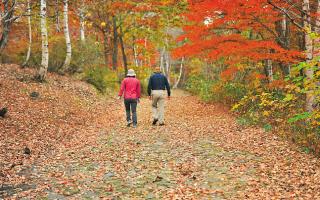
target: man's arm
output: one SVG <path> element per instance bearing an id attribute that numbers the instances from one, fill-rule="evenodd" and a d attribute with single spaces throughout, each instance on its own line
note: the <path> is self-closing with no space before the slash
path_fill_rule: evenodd
<path id="1" fill-rule="evenodd" d="M 171 90 L 167 77 L 164 76 L 165 80 L 165 84 L 168 95 L 169 98 L 171 95 Z"/>
<path id="2" fill-rule="evenodd" d="M 148 84 L 148 96 L 151 96 L 152 84 L 152 76 L 150 76 Z"/>

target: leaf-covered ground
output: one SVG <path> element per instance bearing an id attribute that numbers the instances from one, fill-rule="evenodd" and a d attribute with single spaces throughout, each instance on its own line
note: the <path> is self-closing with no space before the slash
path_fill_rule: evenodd
<path id="1" fill-rule="evenodd" d="M 245 128 L 237 125 L 234 118 L 219 106 L 201 103 L 197 98 L 180 91 L 174 91 L 174 97 L 167 103 L 166 118 L 166 127 L 151 126 L 150 100 L 144 98 L 138 108 L 139 127 L 135 129 L 125 127 L 122 101 L 111 99 L 104 99 L 95 95 L 93 89 L 84 83 L 55 75 L 50 75 L 48 83 L 41 84 L 31 81 L 31 70 L 21 70 L 16 66 L 1 66 L 0 75 L 0 106 L 7 106 L 10 114 L 4 119 L 0 119 L 0 199 L 172 199 L 320 199 L 320 168 L 319 159 L 299 151 L 297 147 L 257 128 Z M 31 155 L 24 154 L 25 146 L 31 149 Z M 39 97 L 30 97 L 31 92 L 39 92 Z"/>

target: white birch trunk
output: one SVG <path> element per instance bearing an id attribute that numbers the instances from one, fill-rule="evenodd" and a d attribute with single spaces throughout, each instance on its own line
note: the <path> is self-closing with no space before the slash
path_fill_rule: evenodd
<path id="1" fill-rule="evenodd" d="M 68 12 L 68 0 L 64 0 L 63 2 L 64 6 L 63 12 L 64 18 L 64 32 L 66 43 L 66 56 L 64 64 L 62 68 L 63 70 L 64 71 L 68 69 L 70 65 L 71 61 L 72 53 L 72 49 L 70 36 L 69 29 Z"/>
<path id="2" fill-rule="evenodd" d="M 80 40 L 81 42 L 85 42 L 86 38 L 85 37 L 85 9 L 84 0 L 82 0 L 81 7 L 79 10 L 80 27 Z"/>
<path id="3" fill-rule="evenodd" d="M 170 79 L 169 81 L 170 77 L 170 56 L 168 50 L 165 55 L 166 59 L 166 70 L 165 68 L 166 75 L 168 79 L 168 80 L 170 84 Z"/>
<path id="4" fill-rule="evenodd" d="M 184 63 L 184 57 L 182 57 L 180 68 L 180 71 L 178 79 L 173 87 L 174 88 L 176 89 L 178 86 L 180 82 L 182 76 Z"/>
<path id="5" fill-rule="evenodd" d="M 138 67 L 139 65 L 138 57 L 137 52 L 137 48 L 134 46 L 136 45 L 133 46 L 134 56 L 135 66 Z"/>
<path id="6" fill-rule="evenodd" d="M 306 62 L 309 63 L 312 61 L 313 57 L 313 44 L 312 39 L 310 36 L 311 29 L 310 8 L 310 4 L 309 0 L 303 0 L 303 10 L 305 14 L 304 15 L 304 23 L 305 37 L 305 41 L 306 55 L 307 59 Z M 305 70 L 306 78 L 307 76 L 307 81 L 311 83 L 308 84 L 311 88 L 309 88 L 307 93 L 306 96 L 306 103 L 305 108 L 306 106 L 306 111 L 312 112 L 313 110 L 313 106 L 315 98 L 313 90 L 311 85 L 312 79 L 313 81 L 314 72 L 312 68 L 310 67 Z"/>
<path id="7" fill-rule="evenodd" d="M 85 37 L 85 17 L 84 12 L 81 8 L 80 10 L 80 17 L 79 15 L 80 21 L 80 40 L 81 42 L 85 42 L 86 38 Z"/>
<path id="8" fill-rule="evenodd" d="M 29 39 L 28 49 L 26 58 L 24 64 L 23 62 L 23 66 L 26 66 L 30 58 L 31 53 L 32 41 L 32 33 L 31 18 L 31 11 L 30 0 L 28 0 L 27 3 L 27 7 L 28 23 Z"/>
<path id="9" fill-rule="evenodd" d="M 267 65 L 268 77 L 269 83 L 273 82 L 274 78 L 273 80 L 273 64 L 271 59 L 268 59 L 267 61 Z"/>
<path id="10" fill-rule="evenodd" d="M 60 32 L 61 30 L 60 25 L 60 21 L 59 6 L 59 0 L 56 0 L 55 3 L 56 4 L 55 7 L 55 18 L 56 32 Z"/>
<path id="11" fill-rule="evenodd" d="M 44 81 L 45 80 L 48 68 L 49 60 L 48 41 L 47 23 L 46 14 L 47 16 L 47 11 L 46 0 L 40 0 L 40 24 L 41 30 L 42 48 L 42 57 L 40 69 L 39 69 L 37 77 L 40 81 Z"/>
<path id="12" fill-rule="evenodd" d="M 165 72 L 164 67 L 165 53 L 166 49 L 164 46 L 162 50 L 160 53 L 160 70 L 164 73 Z"/>

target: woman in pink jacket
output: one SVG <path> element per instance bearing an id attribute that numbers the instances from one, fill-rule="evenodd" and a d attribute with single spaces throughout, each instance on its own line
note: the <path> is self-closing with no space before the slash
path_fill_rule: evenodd
<path id="1" fill-rule="evenodd" d="M 137 78 L 136 80 L 136 75 L 133 69 L 129 69 L 128 72 L 127 77 L 123 80 L 121 84 L 121 88 L 119 94 L 119 98 L 121 98 L 121 96 L 124 96 L 124 101 L 126 112 L 127 124 L 128 128 L 132 123 L 134 128 L 137 126 L 137 114 L 136 112 L 137 104 L 139 101 L 141 94 L 141 87 L 140 82 Z M 132 113 L 132 119 L 131 116 L 131 111 Z"/>

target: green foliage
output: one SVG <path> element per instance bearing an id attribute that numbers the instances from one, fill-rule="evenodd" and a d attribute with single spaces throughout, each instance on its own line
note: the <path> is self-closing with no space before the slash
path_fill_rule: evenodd
<path id="1" fill-rule="evenodd" d="M 71 60 L 70 71 L 73 72 L 81 72 L 87 68 L 98 66 L 103 66 L 106 64 L 105 63 L 102 44 L 101 44 L 97 42 L 93 39 L 89 37 L 87 37 L 85 44 L 80 41 L 74 44 L 73 51 L 72 62 Z"/>
<path id="2" fill-rule="evenodd" d="M 117 89 L 119 88 L 119 84 L 118 77 L 116 73 L 112 71 L 107 68 L 103 67 L 89 67 L 91 68 L 87 68 L 84 73 L 85 75 L 84 80 L 93 85 L 99 92 L 104 93 L 105 93 L 107 89 L 111 89 L 112 90 Z"/>
<path id="3" fill-rule="evenodd" d="M 293 117 L 288 119 L 288 122 L 291 123 L 297 122 L 301 120 L 304 120 L 310 118 L 310 116 L 313 114 L 309 112 L 303 112 L 305 113 L 298 114 Z"/>
<path id="4" fill-rule="evenodd" d="M 219 102 L 229 105 L 234 103 L 238 101 L 244 96 L 246 95 L 247 91 L 246 86 L 245 88 L 244 84 L 232 82 L 225 82 L 214 80 L 216 81 L 206 79 L 202 76 L 191 76 L 187 81 L 186 85 L 186 89 L 193 93 L 194 94 L 199 95 L 204 101 Z"/>
<path id="5" fill-rule="evenodd" d="M 206 79 L 204 77 L 200 76 L 191 76 L 187 81 L 186 85 L 186 89 L 192 93 L 197 95 L 200 96 L 201 99 L 205 101 L 210 101 L 214 98 L 214 94 L 212 93 L 212 89 L 214 82 Z"/>

